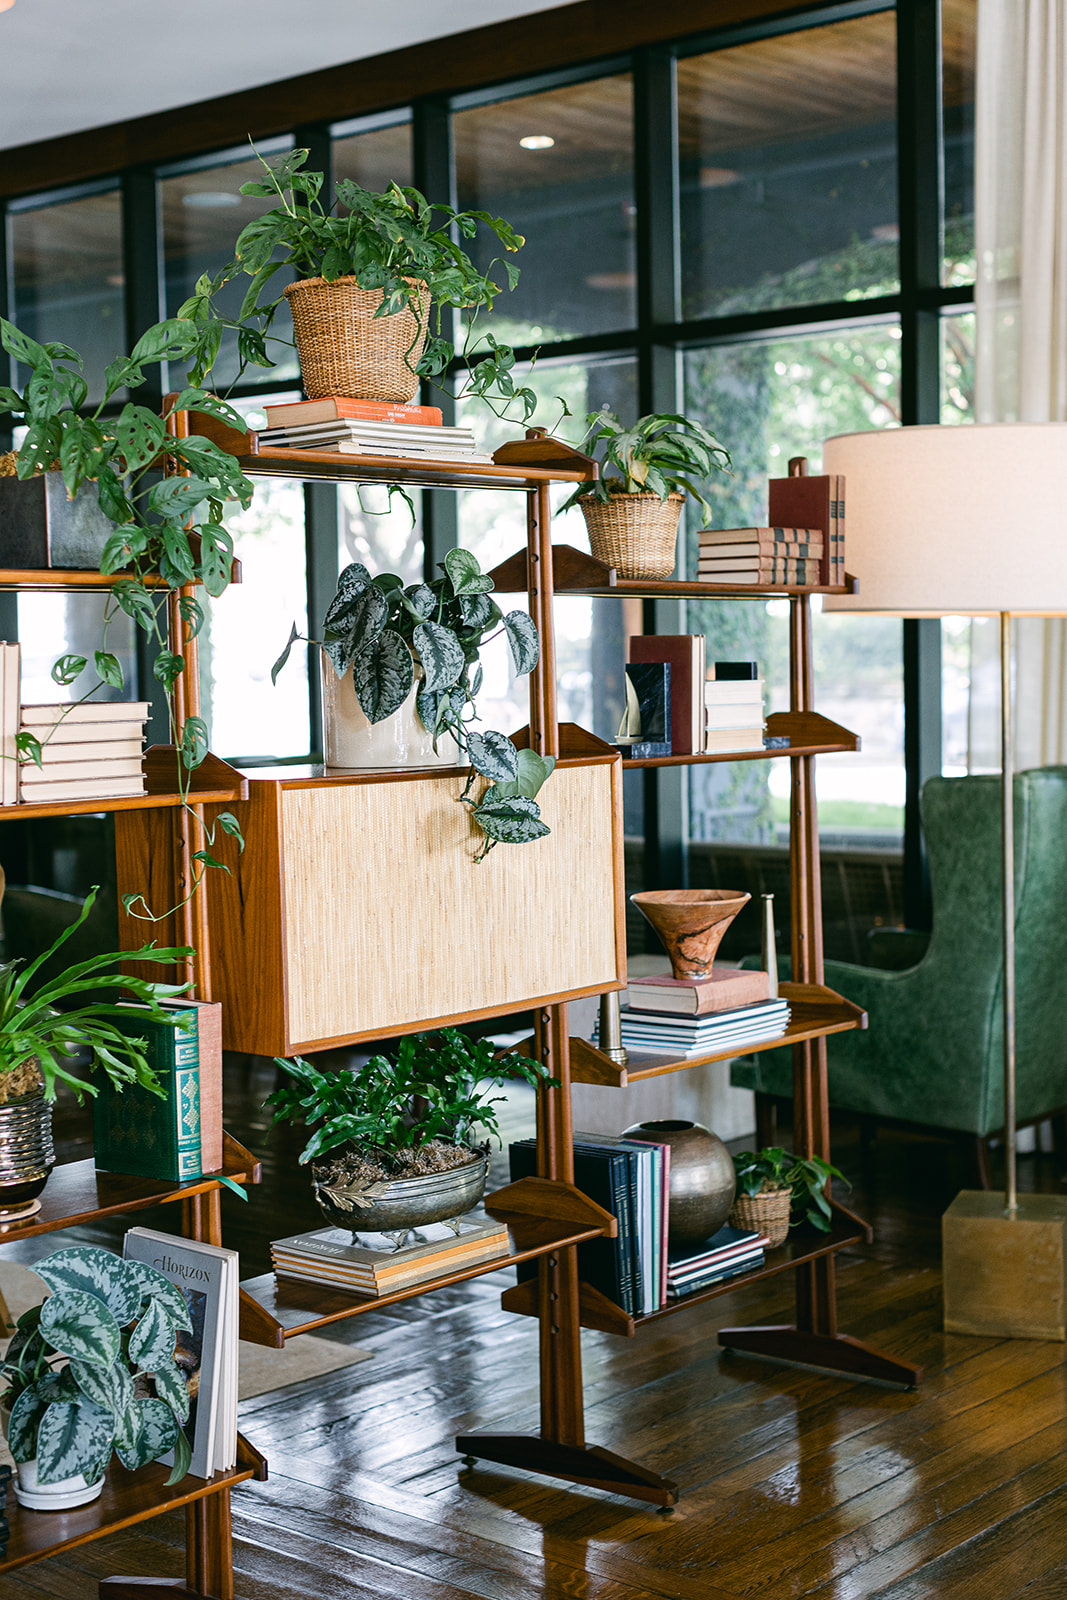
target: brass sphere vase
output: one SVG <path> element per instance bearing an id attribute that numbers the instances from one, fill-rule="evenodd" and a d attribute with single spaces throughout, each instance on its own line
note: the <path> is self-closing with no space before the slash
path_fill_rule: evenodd
<path id="1" fill-rule="evenodd" d="M 699 1245 L 723 1226 L 733 1205 L 736 1183 L 733 1161 L 722 1140 L 711 1130 L 689 1121 L 664 1120 L 644 1122 L 626 1129 L 623 1137 L 662 1143 L 670 1147 L 668 1238 L 671 1246 Z"/>

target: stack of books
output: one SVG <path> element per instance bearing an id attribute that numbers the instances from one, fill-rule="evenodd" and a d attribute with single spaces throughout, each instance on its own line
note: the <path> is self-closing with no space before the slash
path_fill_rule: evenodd
<path id="1" fill-rule="evenodd" d="M 825 545 L 823 530 L 793 527 L 767 527 L 726 530 L 702 530 L 699 535 L 698 578 L 713 584 L 774 585 L 819 585 L 823 580 Z"/>
<path id="2" fill-rule="evenodd" d="M 238 1252 L 137 1226 L 125 1234 L 123 1258 L 153 1267 L 173 1283 L 189 1306 L 191 1329 L 179 1331 L 173 1357 L 185 1378 L 190 1396 L 190 1415 L 183 1427 L 193 1452 L 189 1471 L 196 1477 L 208 1478 L 218 1471 L 230 1471 L 237 1463 L 237 1438 L 239 1286 Z M 169 1453 L 163 1460 L 169 1465 L 173 1459 Z"/>
<path id="3" fill-rule="evenodd" d="M 441 1222 L 414 1229 L 415 1242 L 399 1249 L 384 1235 L 359 1232 L 360 1243 L 354 1243 L 352 1233 L 332 1227 L 271 1242 L 272 1263 L 277 1276 L 318 1284 L 370 1297 L 380 1297 L 510 1253 L 507 1227 L 494 1221 L 472 1215 L 460 1219 L 458 1233 Z"/>
<path id="4" fill-rule="evenodd" d="M 764 1265 L 764 1251 L 770 1241 L 763 1234 L 723 1226 L 719 1231 L 701 1244 L 677 1247 L 669 1250 L 667 1269 L 667 1298 L 676 1299 Z"/>
<path id="5" fill-rule="evenodd" d="M 101 1073 L 93 1102 L 94 1158 L 98 1169 L 181 1183 L 220 1171 L 223 1164 L 222 1093 L 222 1003 L 180 999 L 159 1002 L 171 1015 L 169 1022 L 153 1021 L 137 1003 L 121 1003 L 113 1022 L 127 1035 L 144 1040 L 146 1057 L 164 1091 L 161 1097 L 134 1083 L 119 1090 Z"/>
<path id="6" fill-rule="evenodd" d="M 18 768 L 19 799 L 25 804 L 139 796 L 146 793 L 142 764 L 144 729 L 150 708 L 147 702 L 84 702 L 72 704 L 22 705 L 19 730 L 33 734 L 41 744 L 42 767 L 25 759 Z"/>
<path id="7" fill-rule="evenodd" d="M 759 750 L 764 749 L 763 679 L 758 677 L 755 663 L 723 663 L 715 663 L 714 675 L 707 678 L 704 684 L 705 727 L 704 750 L 708 753 Z"/>
<path id="8" fill-rule="evenodd" d="M 453 463 L 491 463 L 493 456 L 478 450 L 472 429 L 464 427 L 444 427 L 440 410 L 431 407 L 397 406 L 335 398 L 267 407 L 269 427 L 258 435 L 261 446 L 324 451 L 397 459 L 412 458 Z"/>
<path id="9" fill-rule="evenodd" d="M 789 1025 L 790 1009 L 787 1001 L 779 997 L 714 1013 L 686 1016 L 636 1010 L 630 1006 L 620 1007 L 622 1044 L 629 1050 L 650 1051 L 658 1055 L 669 1054 L 677 1060 L 709 1056 L 732 1048 L 740 1055 L 753 1043 L 780 1037 Z M 594 1028 L 593 1043 L 597 1042 L 597 1032 Z"/>

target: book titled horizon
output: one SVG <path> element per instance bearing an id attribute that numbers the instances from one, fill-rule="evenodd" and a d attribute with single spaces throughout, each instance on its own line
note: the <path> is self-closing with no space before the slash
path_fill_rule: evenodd
<path id="1" fill-rule="evenodd" d="M 766 972 L 713 966 L 708 977 L 701 979 L 677 979 L 668 973 L 630 978 L 625 1002 L 630 1009 L 657 1014 L 664 1013 L 699 1016 L 737 1009 L 769 998 L 769 977 Z"/>
<path id="2" fill-rule="evenodd" d="M 289 426 L 311 425 L 345 419 L 376 420 L 393 422 L 405 425 L 442 426 L 443 414 L 439 408 L 415 403 L 382 402 L 334 396 L 313 400 L 268 404 L 264 408 L 269 430 Z"/>
<path id="3" fill-rule="evenodd" d="M 123 1258 L 153 1267 L 172 1282 L 186 1302 L 193 1329 L 178 1332 L 174 1358 L 186 1382 L 190 1400 L 190 1417 L 184 1428 L 192 1450 L 190 1474 L 204 1479 L 235 1466 L 237 1454 L 239 1259 L 236 1251 L 136 1226 L 126 1231 Z M 163 1459 L 168 1465 L 173 1458 L 170 1452 Z"/>
<path id="4" fill-rule="evenodd" d="M 200 1133 L 201 1118 L 198 1067 L 198 1006 L 176 1005 L 168 1022 L 153 1020 L 142 1005 L 120 1002 L 117 1014 L 110 1020 L 128 1037 L 144 1039 L 146 1057 L 163 1090 L 162 1098 L 139 1084 L 127 1084 L 121 1091 L 103 1074 L 97 1082 L 97 1093 L 93 1101 L 94 1157 L 98 1169 L 176 1182 L 197 1179 L 202 1175 Z"/>
<path id="5" fill-rule="evenodd" d="M 511 1249 L 507 1227 L 490 1219 L 467 1217 L 460 1219 L 458 1234 L 443 1224 L 429 1224 L 415 1230 L 419 1242 L 397 1250 L 393 1241 L 380 1234 L 360 1234 L 362 1244 L 353 1244 L 351 1232 L 337 1228 L 319 1230 L 271 1242 L 271 1257 L 276 1275 L 320 1283 L 372 1296 L 390 1293 L 462 1268 L 507 1255 Z"/>
<path id="6" fill-rule="evenodd" d="M 81 724 L 100 724 L 119 723 L 142 724 L 147 721 L 150 710 L 149 702 L 103 701 L 99 702 L 85 701 L 76 703 L 24 704 L 21 708 L 21 727 L 27 729 L 79 726 L 78 738 L 87 739 L 98 737 L 81 730 Z M 112 737 L 110 730 L 106 737 Z"/>
<path id="7" fill-rule="evenodd" d="M 0 803 L 11 805 L 18 802 L 19 760 L 16 739 L 19 727 L 20 677 L 20 647 L 18 643 L 3 642 L 0 646 L 0 757 Z"/>
<path id="8" fill-rule="evenodd" d="M 703 634 L 677 635 L 632 635 L 627 640 L 627 661 L 631 663 L 668 663 L 670 667 L 670 745 L 672 755 L 699 752 L 703 747 L 703 732 L 701 724 L 701 691 L 706 669 L 706 640 Z"/>

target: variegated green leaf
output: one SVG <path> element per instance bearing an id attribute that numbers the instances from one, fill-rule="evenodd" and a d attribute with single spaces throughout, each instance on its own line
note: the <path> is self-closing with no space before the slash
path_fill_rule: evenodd
<path id="1" fill-rule="evenodd" d="M 127 1469 L 134 1470 L 167 1453 L 174 1446 L 179 1429 L 178 1424 L 168 1405 L 162 1400 L 152 1398 L 134 1401 L 134 1408 L 141 1414 L 141 1431 L 137 1443 L 131 1448 L 123 1447 L 118 1449 L 120 1458 Z"/>
<path id="2" fill-rule="evenodd" d="M 39 1424 L 37 1440 L 37 1458 L 38 1480 L 41 1484 L 55 1483 L 81 1473 L 91 1482 L 90 1474 L 96 1469 L 98 1477 L 101 1461 L 105 1464 L 110 1455 L 113 1441 L 113 1423 L 109 1413 L 88 1400 L 50 1404 Z"/>
<path id="3" fill-rule="evenodd" d="M 490 779 L 505 781 L 517 778 L 519 769 L 519 754 L 509 738 L 499 732 L 491 731 L 482 734 L 472 730 L 467 733 L 467 753 L 471 763 L 480 774 Z"/>
<path id="4" fill-rule="evenodd" d="M 451 630 L 430 620 L 416 626 L 413 635 L 413 643 L 424 671 L 423 690 L 429 692 L 447 688 L 456 683 L 463 672 L 466 663 L 462 648 Z"/>
<path id="5" fill-rule="evenodd" d="M 437 606 L 437 600 L 432 590 L 427 584 L 410 585 L 404 592 L 404 597 L 409 610 L 421 620 L 426 620 L 432 617 Z"/>
<path id="6" fill-rule="evenodd" d="M 352 563 L 341 572 L 337 589 L 323 620 L 323 627 L 327 629 L 333 628 L 344 621 L 349 605 L 371 584 L 371 575 L 366 567 L 360 563 Z"/>
<path id="7" fill-rule="evenodd" d="M 180 1427 L 177 1431 L 174 1447 L 174 1462 L 172 1470 L 166 1481 L 167 1488 L 180 1481 L 187 1473 L 191 1464 L 191 1446 L 185 1433 Z"/>
<path id="8" fill-rule="evenodd" d="M 192 1326 L 188 1304 L 180 1290 L 162 1273 L 155 1268 L 143 1262 L 128 1260 L 126 1264 L 140 1285 L 143 1299 L 150 1296 L 160 1302 L 167 1311 L 174 1328 L 191 1332 Z"/>
<path id="9" fill-rule="evenodd" d="M 443 565 L 451 583 L 454 595 L 471 594 L 482 594 L 490 592 L 494 586 L 491 579 L 482 573 L 477 559 L 470 551 L 457 547 L 446 554 Z"/>
<path id="10" fill-rule="evenodd" d="M 82 1361 L 72 1361 L 67 1369 L 82 1394 L 117 1418 L 133 1401 L 133 1380 L 120 1360 L 108 1369 Z"/>
<path id="11" fill-rule="evenodd" d="M 516 672 L 520 675 L 528 673 L 536 666 L 539 656 L 540 647 L 536 627 L 528 614 L 522 611 L 516 610 L 504 616 L 503 623 L 507 636 Z"/>
<path id="12" fill-rule="evenodd" d="M 522 796 L 505 799 L 494 799 L 492 790 L 472 814 L 479 826 L 491 840 L 498 842 L 525 843 L 545 836 L 551 831 L 539 818 L 539 809 L 535 801 Z"/>
<path id="13" fill-rule="evenodd" d="M 399 634 L 386 628 L 370 649 L 352 662 L 353 683 L 359 704 L 371 723 L 377 723 L 396 711 L 406 698 L 414 682 L 414 666 L 409 648 Z"/>
<path id="14" fill-rule="evenodd" d="M 154 1372 L 160 1367 L 173 1360 L 175 1345 L 175 1334 L 174 1325 L 161 1302 L 153 1298 L 149 1300 L 146 1308 L 130 1336 L 128 1348 L 129 1360 L 141 1371 Z"/>
<path id="15" fill-rule="evenodd" d="M 518 752 L 517 775 L 518 793 L 530 799 L 534 798 L 554 769 L 556 762 L 556 756 L 542 756 L 532 749 L 527 748 Z"/>
<path id="16" fill-rule="evenodd" d="M 63 1289 L 76 1289 L 94 1295 L 106 1305 L 121 1327 L 134 1319 L 140 1306 L 142 1295 L 137 1277 L 122 1258 L 105 1249 L 89 1246 L 73 1246 L 55 1252 L 37 1264 L 33 1270 L 54 1292 Z"/>
<path id="17" fill-rule="evenodd" d="M 151 1372 L 157 1396 L 165 1402 L 180 1421 L 187 1421 L 190 1410 L 190 1395 L 186 1378 L 173 1360 L 168 1363 L 162 1363 Z"/>
<path id="18" fill-rule="evenodd" d="M 389 617 L 389 603 L 384 593 L 372 584 L 355 598 L 346 614 L 345 650 L 348 656 L 353 659 L 368 649 L 381 634 Z"/>
<path id="19" fill-rule="evenodd" d="M 130 1399 L 121 1411 L 116 1412 L 114 1416 L 114 1448 L 125 1465 L 128 1456 L 135 1457 L 139 1446 L 143 1430 L 144 1418 L 141 1408 L 134 1400 L 131 1387 Z"/>
<path id="20" fill-rule="evenodd" d="M 120 1347 L 120 1328 L 113 1315 L 96 1296 L 81 1290 L 61 1289 L 44 1302 L 41 1317 L 41 1331 L 57 1353 L 98 1365 L 110 1367 L 118 1356 Z"/>
<path id="21" fill-rule="evenodd" d="M 26 1389 L 16 1400 L 11 1411 L 8 1423 L 8 1445 L 15 1462 L 23 1462 L 33 1460 L 37 1453 L 37 1435 L 38 1425 L 45 1408 L 32 1389 Z"/>

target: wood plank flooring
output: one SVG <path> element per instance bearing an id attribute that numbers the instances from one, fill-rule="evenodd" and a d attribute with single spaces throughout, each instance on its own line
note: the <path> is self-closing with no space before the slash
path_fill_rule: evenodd
<path id="1" fill-rule="evenodd" d="M 245 1485 L 234 1494 L 236 1585 L 240 1600 L 737 1600 L 766 1595 L 787 1600 L 1067 1600 L 1067 1369 L 1064 1345 L 946 1336 L 940 1328 L 939 1218 L 955 1191 L 973 1182 L 961 1150 L 948 1141 L 886 1132 L 865 1152 L 854 1124 L 840 1122 L 837 1156 L 856 1186 L 850 1203 L 876 1223 L 876 1243 L 839 1256 L 841 1328 L 924 1364 L 927 1381 L 914 1394 L 838 1380 L 719 1351 L 714 1339 L 718 1326 L 789 1318 L 791 1286 L 785 1277 L 749 1287 L 649 1327 L 631 1341 L 590 1333 L 583 1336 L 588 1439 L 671 1474 L 684 1488 L 673 1513 L 495 1468 L 463 1469 L 451 1442 L 458 1431 L 535 1429 L 538 1413 L 536 1324 L 500 1311 L 501 1272 L 337 1326 L 333 1335 L 373 1350 L 373 1361 L 245 1402 L 241 1427 L 270 1460 L 270 1483 Z M 227 1116 L 234 1133 L 265 1157 L 265 1185 L 246 1206 L 224 1196 L 226 1240 L 241 1249 L 246 1275 L 268 1268 L 268 1239 L 316 1223 L 291 1135 L 270 1137 L 258 1103 L 273 1085 L 273 1069 L 235 1062 L 227 1079 Z M 117 1571 L 177 1576 L 182 1570 L 183 1522 L 167 1517 L 0 1580 L 0 1600 L 94 1600 L 96 1577 Z M 1063 1192 L 1052 1156 L 1022 1158 L 1022 1186 Z M 84 1130 L 73 1113 L 59 1123 L 66 1151 L 79 1153 Z M 516 1102 L 509 1132 L 518 1132 L 530 1106 Z"/>

